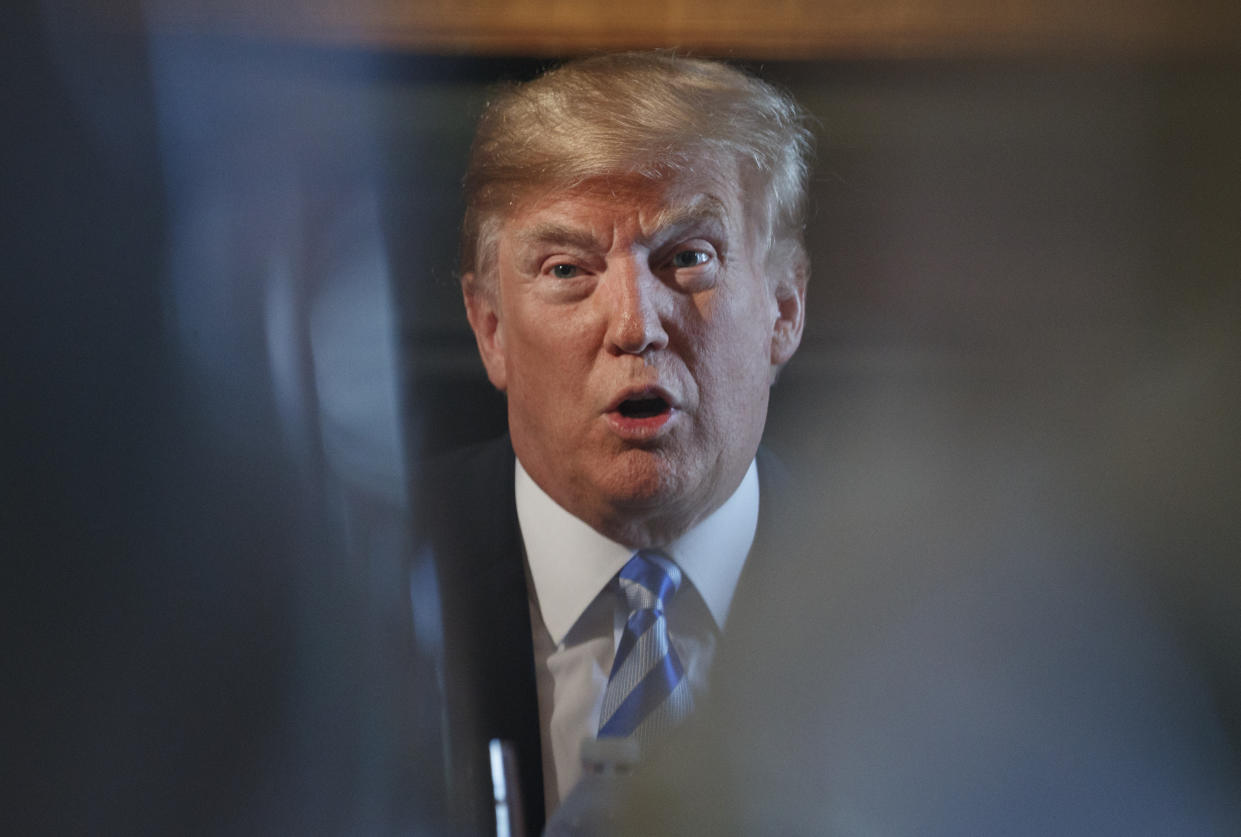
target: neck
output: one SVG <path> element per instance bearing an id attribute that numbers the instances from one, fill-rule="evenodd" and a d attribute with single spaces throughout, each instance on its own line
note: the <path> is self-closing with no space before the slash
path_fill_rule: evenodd
<path id="1" fill-rule="evenodd" d="M 663 546 L 675 541 L 716 510 L 721 503 L 717 502 L 693 515 L 660 513 L 638 516 L 613 510 L 612 514 L 594 515 L 584 515 L 569 509 L 574 514 L 598 532 L 611 540 L 636 550 Z"/>
<path id="2" fill-rule="evenodd" d="M 738 476 L 725 478 L 718 476 L 710 481 L 711 490 L 705 495 L 669 497 L 664 496 L 646 500 L 609 501 L 589 502 L 584 493 L 570 492 L 570 496 L 563 497 L 547 492 L 558 505 L 608 539 L 633 549 L 658 548 L 676 541 L 720 508 L 736 490 L 745 474 L 744 468 Z"/>

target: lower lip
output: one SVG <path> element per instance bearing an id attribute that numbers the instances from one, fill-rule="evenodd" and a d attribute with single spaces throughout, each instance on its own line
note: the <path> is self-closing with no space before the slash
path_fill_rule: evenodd
<path id="1" fill-rule="evenodd" d="M 676 410 L 670 409 L 657 415 L 639 418 L 625 416 L 618 411 L 613 411 L 606 414 L 607 419 L 613 431 L 622 438 L 634 440 L 644 440 L 656 438 L 674 417 Z"/>

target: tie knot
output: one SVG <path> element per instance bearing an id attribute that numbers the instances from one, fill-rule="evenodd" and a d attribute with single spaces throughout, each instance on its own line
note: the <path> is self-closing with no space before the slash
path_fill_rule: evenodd
<path id="1" fill-rule="evenodd" d="M 681 584 L 681 571 L 672 561 L 652 552 L 638 551 L 618 573 L 621 590 L 631 611 L 642 610 L 662 610 Z"/>

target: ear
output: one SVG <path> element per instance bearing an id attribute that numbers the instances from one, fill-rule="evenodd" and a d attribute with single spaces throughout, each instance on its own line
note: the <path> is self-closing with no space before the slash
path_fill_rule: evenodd
<path id="1" fill-rule="evenodd" d="M 498 309 L 497 290 L 480 288 L 473 272 L 462 275 L 462 288 L 468 320 L 475 336 L 480 355 L 491 383 L 503 393 L 506 389 L 507 382 L 503 339 L 503 331 Z"/>
<path id="2" fill-rule="evenodd" d="M 806 290 L 808 274 L 808 267 L 802 262 L 793 267 L 789 274 L 777 280 L 775 287 L 775 300 L 777 307 L 777 317 L 773 329 L 771 348 L 771 362 L 774 373 L 791 359 L 800 343 L 804 326 Z"/>

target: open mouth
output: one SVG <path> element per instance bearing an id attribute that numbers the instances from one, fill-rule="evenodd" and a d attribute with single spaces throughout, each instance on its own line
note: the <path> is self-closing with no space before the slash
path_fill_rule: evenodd
<path id="1" fill-rule="evenodd" d="M 650 418 L 664 414 L 669 410 L 669 403 L 662 397 L 655 396 L 649 397 L 627 399 L 618 405 L 617 410 L 624 418 L 637 419 Z"/>

